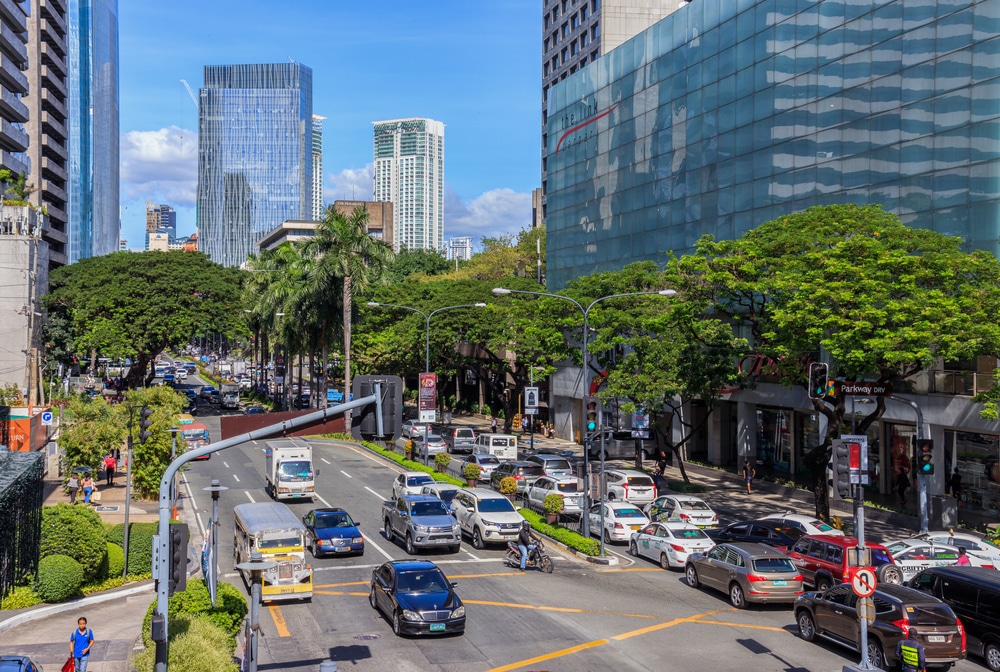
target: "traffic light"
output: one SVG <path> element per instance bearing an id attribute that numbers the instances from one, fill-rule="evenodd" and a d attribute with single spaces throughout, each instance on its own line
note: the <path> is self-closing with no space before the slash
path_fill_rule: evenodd
<path id="1" fill-rule="evenodd" d="M 602 419 L 601 415 L 602 409 L 601 401 L 596 397 L 584 397 L 585 416 L 584 425 L 585 432 L 588 434 L 593 434 L 599 431 L 602 424 Z"/>
<path id="2" fill-rule="evenodd" d="M 172 596 L 176 592 L 184 591 L 186 587 L 187 565 L 187 552 L 189 531 L 187 524 L 170 524 L 169 528 L 170 532 L 169 565 L 168 596 Z"/>
<path id="3" fill-rule="evenodd" d="M 933 452 L 933 441 L 930 439 L 917 439 L 917 466 L 918 474 L 925 475 L 930 475 L 934 474 Z"/>
<path id="4" fill-rule="evenodd" d="M 808 379 L 808 396 L 812 399 L 823 399 L 827 393 L 828 374 L 829 370 L 827 363 L 813 362 L 809 366 Z"/>
<path id="5" fill-rule="evenodd" d="M 833 442 L 832 460 L 833 486 L 840 498 L 845 499 L 850 498 L 852 494 L 851 481 L 851 452 L 850 445 L 846 442 L 838 439 Z"/>
<path id="6" fill-rule="evenodd" d="M 140 411 L 140 417 L 139 426 L 140 430 L 138 436 L 140 444 L 144 444 L 152 435 L 150 428 L 153 422 L 151 418 L 153 410 L 146 405 L 143 405 Z"/>

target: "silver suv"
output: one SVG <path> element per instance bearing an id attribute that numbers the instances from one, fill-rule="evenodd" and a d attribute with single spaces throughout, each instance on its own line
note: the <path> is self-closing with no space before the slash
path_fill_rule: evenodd
<path id="1" fill-rule="evenodd" d="M 441 433 L 447 445 L 447 453 L 472 453 L 475 443 L 476 435 L 473 429 L 465 427 L 457 428 L 450 427 Z"/>
<path id="2" fill-rule="evenodd" d="M 477 549 L 483 549 L 487 543 L 502 543 L 516 540 L 519 530 L 524 519 L 506 496 L 483 488 L 467 488 L 459 491 L 452 501 L 452 511 L 463 533 L 471 537 L 473 546 Z"/>

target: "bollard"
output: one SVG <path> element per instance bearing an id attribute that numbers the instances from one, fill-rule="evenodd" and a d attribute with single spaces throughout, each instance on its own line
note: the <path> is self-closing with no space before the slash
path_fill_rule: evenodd
<path id="1" fill-rule="evenodd" d="M 337 672 L 337 663 L 334 661 L 326 661 L 321 663 L 319 668 L 320 672 Z"/>

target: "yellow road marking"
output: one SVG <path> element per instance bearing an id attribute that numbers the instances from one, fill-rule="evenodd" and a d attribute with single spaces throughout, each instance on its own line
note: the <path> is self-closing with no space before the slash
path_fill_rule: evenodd
<path id="1" fill-rule="evenodd" d="M 781 627 L 773 626 L 757 625 L 710 620 L 696 619 L 698 623 L 734 627 L 746 628 L 763 630 L 790 633 L 787 629 Z"/>
<path id="2" fill-rule="evenodd" d="M 551 653 L 524 660 L 504 666 L 490 669 L 488 672 L 509 672 L 526 666 L 564 656 L 588 649 L 604 645 L 608 643 L 608 639 L 600 639 Z"/>
<path id="3" fill-rule="evenodd" d="M 664 572 L 663 568 L 655 567 L 638 567 L 634 568 L 627 568 L 605 569 L 597 569 L 595 573 L 612 573 L 635 572 Z"/>
<path id="4" fill-rule="evenodd" d="M 290 632 L 288 629 L 287 624 L 279 607 L 275 605 L 268 606 L 268 610 L 273 620 L 279 637 L 290 637 Z"/>
<path id="5" fill-rule="evenodd" d="M 557 612 L 564 613 L 570 613 L 591 614 L 652 619 L 662 619 L 663 615 L 650 615 L 592 610 L 577 608 L 559 607 L 527 604 L 465 599 L 462 601 L 466 604 L 473 604 L 487 606 L 493 606 L 510 608 Z"/>
<path id="6" fill-rule="evenodd" d="M 612 637 L 613 640 L 620 641 L 675 626 L 684 623 L 696 621 L 706 616 L 710 616 L 725 610 L 716 610 L 692 616 L 676 618 L 668 622 L 642 628 L 617 635 Z"/>
<path id="7" fill-rule="evenodd" d="M 501 576 L 508 576 L 515 577 L 520 575 L 512 572 L 499 572 L 497 573 L 461 574 L 449 575 L 448 579 L 460 579 L 483 578 Z M 361 585 L 370 585 L 370 580 L 323 584 L 316 584 L 313 588 L 331 588 L 352 586 Z"/>
<path id="8" fill-rule="evenodd" d="M 342 587 L 360 585 L 367 585 L 371 582 L 367 580 L 362 581 L 357 581 L 340 583 L 322 584 L 314 585 L 314 588 L 327 588 Z"/>

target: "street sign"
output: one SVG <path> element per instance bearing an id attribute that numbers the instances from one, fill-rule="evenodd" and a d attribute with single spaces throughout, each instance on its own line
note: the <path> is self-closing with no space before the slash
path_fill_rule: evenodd
<path id="1" fill-rule="evenodd" d="M 524 387 L 524 406 L 528 408 L 539 407 L 539 387 Z"/>
<path id="2" fill-rule="evenodd" d="M 649 439 L 649 432 L 646 430 L 640 430 L 633 429 L 631 432 L 631 437 L 637 439 Z"/>
<path id="3" fill-rule="evenodd" d="M 41 419 L 42 425 L 51 425 L 53 421 L 53 413 L 50 411 L 43 411 L 41 414 Z"/>
<path id="4" fill-rule="evenodd" d="M 859 597 L 866 598 L 873 594 L 876 588 L 877 582 L 875 574 L 871 569 L 866 567 L 858 570 L 851 579 L 852 589 Z"/>
<path id="5" fill-rule="evenodd" d="M 892 396 L 893 392 L 891 383 L 882 383 L 843 381 L 838 381 L 835 381 L 835 390 L 838 395 L 843 394 L 849 396 Z"/>
<path id="6" fill-rule="evenodd" d="M 524 410 L 524 414 L 527 415 L 538 415 L 538 408 L 536 407 L 526 407 Z"/>
<path id="7" fill-rule="evenodd" d="M 871 597 L 863 597 L 858 600 L 857 610 L 858 618 L 870 624 L 874 623 L 875 617 L 875 610 L 873 601 Z"/>

